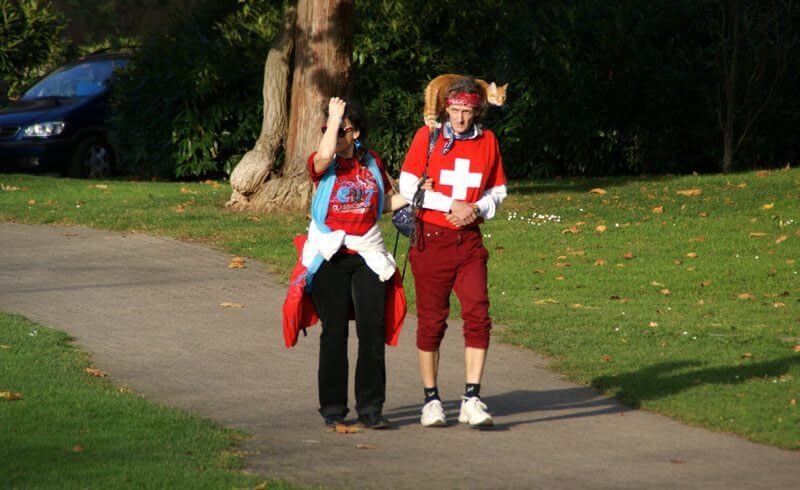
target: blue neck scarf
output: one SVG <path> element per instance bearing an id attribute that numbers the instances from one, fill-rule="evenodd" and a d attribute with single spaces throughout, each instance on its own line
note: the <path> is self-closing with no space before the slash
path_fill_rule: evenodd
<path id="1" fill-rule="evenodd" d="M 465 140 L 474 139 L 482 134 L 482 130 L 477 124 L 473 124 L 464 134 L 457 134 L 452 127 L 450 121 L 447 121 L 443 127 L 443 137 L 445 141 L 445 145 L 442 149 L 442 154 L 445 155 L 452 149 L 456 140 Z"/>
<path id="2" fill-rule="evenodd" d="M 336 175 L 335 170 L 338 165 L 336 156 L 334 160 L 329 166 L 325 174 L 321 179 L 311 205 L 311 213 L 312 219 L 318 229 L 326 234 L 332 231 L 325 223 L 328 212 L 330 199 L 336 179 Z M 384 201 L 384 186 L 383 177 L 377 163 L 368 151 L 364 157 L 367 167 L 371 172 L 378 188 L 378 219 L 382 212 Z M 305 275 L 300 277 L 306 279 L 306 289 L 310 290 L 312 280 L 314 275 L 318 270 L 324 261 L 324 257 L 318 253 L 308 267 Z"/>

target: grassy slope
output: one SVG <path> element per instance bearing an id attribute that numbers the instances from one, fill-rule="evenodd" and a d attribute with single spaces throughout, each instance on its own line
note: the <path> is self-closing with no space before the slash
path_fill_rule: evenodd
<path id="1" fill-rule="evenodd" d="M 490 253 L 490 290 L 493 319 L 509 328 L 499 332 L 502 339 L 554 356 L 554 368 L 573 379 L 586 382 L 631 404 L 721 431 L 730 431 L 785 448 L 800 448 L 800 409 L 790 401 L 800 398 L 800 355 L 792 349 L 800 340 L 800 251 L 800 170 L 754 174 L 531 182 L 516 182 L 498 217 L 484 226 L 485 241 Z M 251 216 L 224 211 L 223 205 L 229 194 L 227 187 L 204 184 L 102 182 L 107 188 L 95 188 L 96 183 L 22 176 L 3 176 L 0 181 L 20 189 L 0 193 L 0 219 L 34 223 L 78 224 L 120 230 L 132 230 L 206 241 L 230 252 L 264 260 L 273 271 L 286 278 L 294 257 L 289 236 L 302 232 L 306 219 L 301 213 Z M 677 190 L 701 189 L 700 196 L 679 196 Z M 559 222 L 534 217 L 539 215 L 561 217 Z M 387 233 L 389 247 L 394 244 L 394 233 Z M 409 299 L 413 306 L 413 287 L 408 287 Z M 597 186 L 607 194 L 588 192 Z M 606 232 L 593 231 L 602 224 Z"/>
<path id="2" fill-rule="evenodd" d="M 23 394 L 21 399 L 10 401 L 0 398 L 0 431 L 3 442 L 0 446 L 0 465 L 4 485 L 21 488 L 49 486 L 110 488 L 126 486 L 171 488 L 252 487 L 261 483 L 260 479 L 234 471 L 244 460 L 234 447 L 240 435 L 194 416 L 149 402 L 127 389 L 116 387 L 102 378 L 90 377 L 83 369 L 90 365 L 88 355 L 70 346 L 68 336 L 62 332 L 45 328 L 21 317 L 0 313 L 0 390 Z"/>

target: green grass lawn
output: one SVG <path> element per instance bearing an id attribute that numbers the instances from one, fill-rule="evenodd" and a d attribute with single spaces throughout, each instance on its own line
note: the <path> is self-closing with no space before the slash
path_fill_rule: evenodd
<path id="1" fill-rule="evenodd" d="M 482 227 L 490 253 L 490 289 L 493 319 L 507 328 L 499 329 L 496 338 L 552 356 L 552 367 L 569 378 L 589 384 L 630 404 L 720 431 L 737 433 L 753 440 L 785 448 L 800 449 L 800 352 L 794 351 L 800 341 L 800 259 L 800 171 L 796 169 L 729 175 L 558 180 L 512 183 L 509 196 L 496 218 Z M 7 190 L 0 193 L 0 220 L 30 223 L 75 224 L 119 230 L 133 230 L 206 242 L 229 252 L 263 260 L 281 277 L 286 279 L 295 256 L 289 237 L 303 231 L 307 219 L 302 212 L 265 215 L 232 213 L 223 209 L 230 192 L 227 186 L 207 183 L 92 182 L 10 175 L 0 177 Z M 387 244 L 393 246 L 394 234 L 387 223 Z M 413 289 L 407 277 L 407 291 L 413 307 Z M 678 194 L 693 189 L 700 195 Z"/>
<path id="2" fill-rule="evenodd" d="M 37 488 L 41 487 L 84 488 L 150 487 L 157 488 L 221 488 L 267 486 L 264 480 L 235 471 L 243 464 L 243 457 L 235 447 L 241 435 L 180 411 L 149 402 L 125 388 L 115 386 L 103 378 L 89 376 L 83 369 L 91 366 L 88 355 L 72 347 L 65 333 L 43 327 L 18 316 L 0 313 L 0 393 L 0 452 L 1 485 L 10 488 Z M 284 488 L 279 484 L 269 482 L 270 488 Z"/>

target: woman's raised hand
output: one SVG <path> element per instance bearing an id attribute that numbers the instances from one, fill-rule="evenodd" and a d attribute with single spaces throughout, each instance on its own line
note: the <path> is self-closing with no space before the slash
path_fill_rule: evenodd
<path id="1" fill-rule="evenodd" d="M 432 191 L 433 189 L 433 179 L 429 178 L 427 178 L 423 183 L 420 188 L 424 190 L 428 190 Z"/>
<path id="2" fill-rule="evenodd" d="M 332 97 L 329 102 L 328 111 L 329 118 L 335 118 L 336 120 L 341 122 L 344 114 L 346 103 L 341 98 L 337 97 Z"/>

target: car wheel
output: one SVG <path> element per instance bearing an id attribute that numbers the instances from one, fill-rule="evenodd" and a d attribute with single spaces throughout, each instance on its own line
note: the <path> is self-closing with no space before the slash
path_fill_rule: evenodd
<path id="1" fill-rule="evenodd" d="M 108 142 L 103 138 L 99 136 L 92 136 L 81 141 L 76 147 L 73 153 L 69 170 L 69 176 L 76 178 L 104 178 L 111 176 L 113 160 L 112 149 Z"/>

